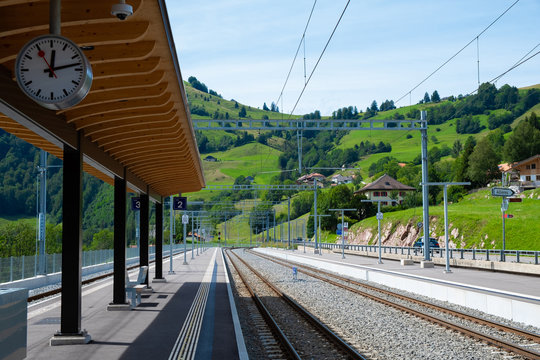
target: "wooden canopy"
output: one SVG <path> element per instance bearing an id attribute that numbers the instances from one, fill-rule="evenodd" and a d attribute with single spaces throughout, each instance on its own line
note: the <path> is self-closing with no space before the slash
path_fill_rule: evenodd
<path id="1" fill-rule="evenodd" d="M 85 171 L 111 184 L 115 176 L 125 178 L 129 188 L 158 198 L 180 192 L 198 191 L 205 185 L 200 159 L 164 0 L 127 0 L 135 12 L 123 22 L 111 15 L 111 6 L 119 1 L 63 0 L 61 12 L 61 33 L 82 47 L 92 66 L 94 78 L 89 94 L 81 103 L 67 110 L 57 111 L 48 110 L 38 105 L 24 95 L 16 83 L 14 76 L 14 65 L 17 54 L 26 42 L 37 36 L 49 33 L 49 1 L 0 0 L 0 128 L 60 158 L 65 145 L 82 149 Z"/>

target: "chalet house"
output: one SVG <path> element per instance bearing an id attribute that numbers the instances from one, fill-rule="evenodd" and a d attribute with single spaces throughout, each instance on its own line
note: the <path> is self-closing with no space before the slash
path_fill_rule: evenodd
<path id="1" fill-rule="evenodd" d="M 383 200 L 381 203 L 382 206 L 391 205 L 398 205 L 392 202 L 391 195 L 393 191 L 397 192 L 397 200 L 399 204 L 402 204 L 404 198 L 408 192 L 416 191 L 416 189 L 401 183 L 386 174 L 384 175 L 361 189 L 356 191 L 355 194 L 365 194 L 369 200 Z"/>
<path id="2" fill-rule="evenodd" d="M 343 184 L 347 184 L 352 183 L 353 179 L 353 176 L 344 176 L 340 174 L 335 174 L 337 175 L 333 175 L 331 178 L 332 183 L 336 185 Z"/>
<path id="3" fill-rule="evenodd" d="M 327 178 L 323 175 L 318 173 L 312 173 L 310 174 L 304 175 L 299 178 L 296 180 L 297 184 L 303 184 L 301 183 L 308 184 L 313 184 L 313 183 L 316 178 L 319 183 L 319 186 L 322 186 L 322 181 L 323 181 Z"/>
<path id="4" fill-rule="evenodd" d="M 512 171 L 519 173 L 519 186 L 524 190 L 532 189 L 540 187 L 540 155 L 538 154 L 519 162 L 512 164 Z"/>
<path id="5" fill-rule="evenodd" d="M 210 162 L 217 162 L 218 160 L 218 159 L 210 155 L 206 156 L 203 160 Z"/>

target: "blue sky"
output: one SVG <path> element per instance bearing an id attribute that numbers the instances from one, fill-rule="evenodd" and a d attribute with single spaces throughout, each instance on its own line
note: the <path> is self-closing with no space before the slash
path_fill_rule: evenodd
<path id="1" fill-rule="evenodd" d="M 351 105 L 363 110 L 373 101 L 398 100 L 477 35 L 515 1 L 492 0 L 444 1 L 352 0 L 335 34 L 294 113 L 301 114 L 319 110 L 326 116 L 338 108 Z M 313 0 L 224 0 L 216 1 L 168 0 L 167 5 L 183 78 L 194 76 L 227 99 L 233 99 L 256 108 L 278 99 L 313 5 Z M 540 12 L 540 0 L 520 0 L 513 8 L 479 38 L 480 82 L 489 81 L 505 71 L 540 42 L 540 28 L 538 24 Z M 441 97 L 468 93 L 477 88 L 477 46 L 475 42 L 397 105 L 403 106 L 416 103 L 428 92 L 438 91 Z M 318 0 L 306 36 L 306 69 L 309 76 L 347 1 L 343 0 Z M 505 83 L 520 87 L 540 83 L 540 54 L 503 77 L 497 84 L 498 88 Z M 304 85 L 303 47 L 285 89 L 280 109 L 290 113 Z"/>

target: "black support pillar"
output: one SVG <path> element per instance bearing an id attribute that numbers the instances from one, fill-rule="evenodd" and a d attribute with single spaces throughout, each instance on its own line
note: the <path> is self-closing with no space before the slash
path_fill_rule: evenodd
<path id="1" fill-rule="evenodd" d="M 113 301 L 111 305 L 126 305 L 126 300 L 125 282 L 126 276 L 126 197 L 127 192 L 125 179 L 115 177 L 114 184 L 114 266 L 113 289 Z"/>
<path id="2" fill-rule="evenodd" d="M 140 211 L 140 247 L 139 251 L 140 261 L 140 266 L 149 266 L 149 194 L 141 194 L 140 199 L 141 206 Z M 148 280 L 149 276 L 147 276 L 145 282 L 148 287 Z"/>
<path id="3" fill-rule="evenodd" d="M 155 208 L 156 212 L 156 220 L 155 253 L 155 279 L 159 280 L 163 279 L 162 269 L 163 267 L 162 260 L 163 262 L 163 199 L 160 200 L 162 201 L 157 203 Z"/>
<path id="4" fill-rule="evenodd" d="M 68 343 L 85 343 L 90 341 L 90 336 L 81 331 L 81 313 L 82 245 L 82 153 L 78 145 L 76 150 L 65 144 L 63 154 L 63 205 L 62 214 L 63 218 L 62 237 L 62 269 L 61 316 L 60 331 L 50 341 L 51 346 Z"/>

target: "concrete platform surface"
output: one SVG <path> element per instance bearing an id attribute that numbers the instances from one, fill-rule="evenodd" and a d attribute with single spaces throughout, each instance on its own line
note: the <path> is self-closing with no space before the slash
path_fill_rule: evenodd
<path id="1" fill-rule="evenodd" d="M 49 340 L 60 327 L 60 303 L 58 298 L 30 306 L 28 310 L 28 359 L 160 359 L 169 359 L 177 341 L 203 280 L 207 281 L 207 296 L 203 299 L 205 306 L 200 318 L 189 321 L 200 321 L 200 333 L 196 335 L 196 359 L 235 359 L 239 357 L 237 338 L 229 301 L 224 264 L 220 249 L 213 248 L 201 253 L 192 260 L 188 252 L 188 265 L 183 265 L 183 254 L 173 260 L 175 275 L 163 274 L 168 282 L 152 283 L 153 293 L 142 295 L 142 303 L 131 311 L 107 311 L 107 306 L 112 300 L 112 279 L 101 281 L 83 289 L 81 328 L 86 329 L 93 340 L 87 345 L 77 345 L 49 346 Z M 170 266 L 165 260 L 164 270 Z M 150 275 L 154 275 L 152 265 Z M 240 334 L 239 339 L 244 340 Z"/>

